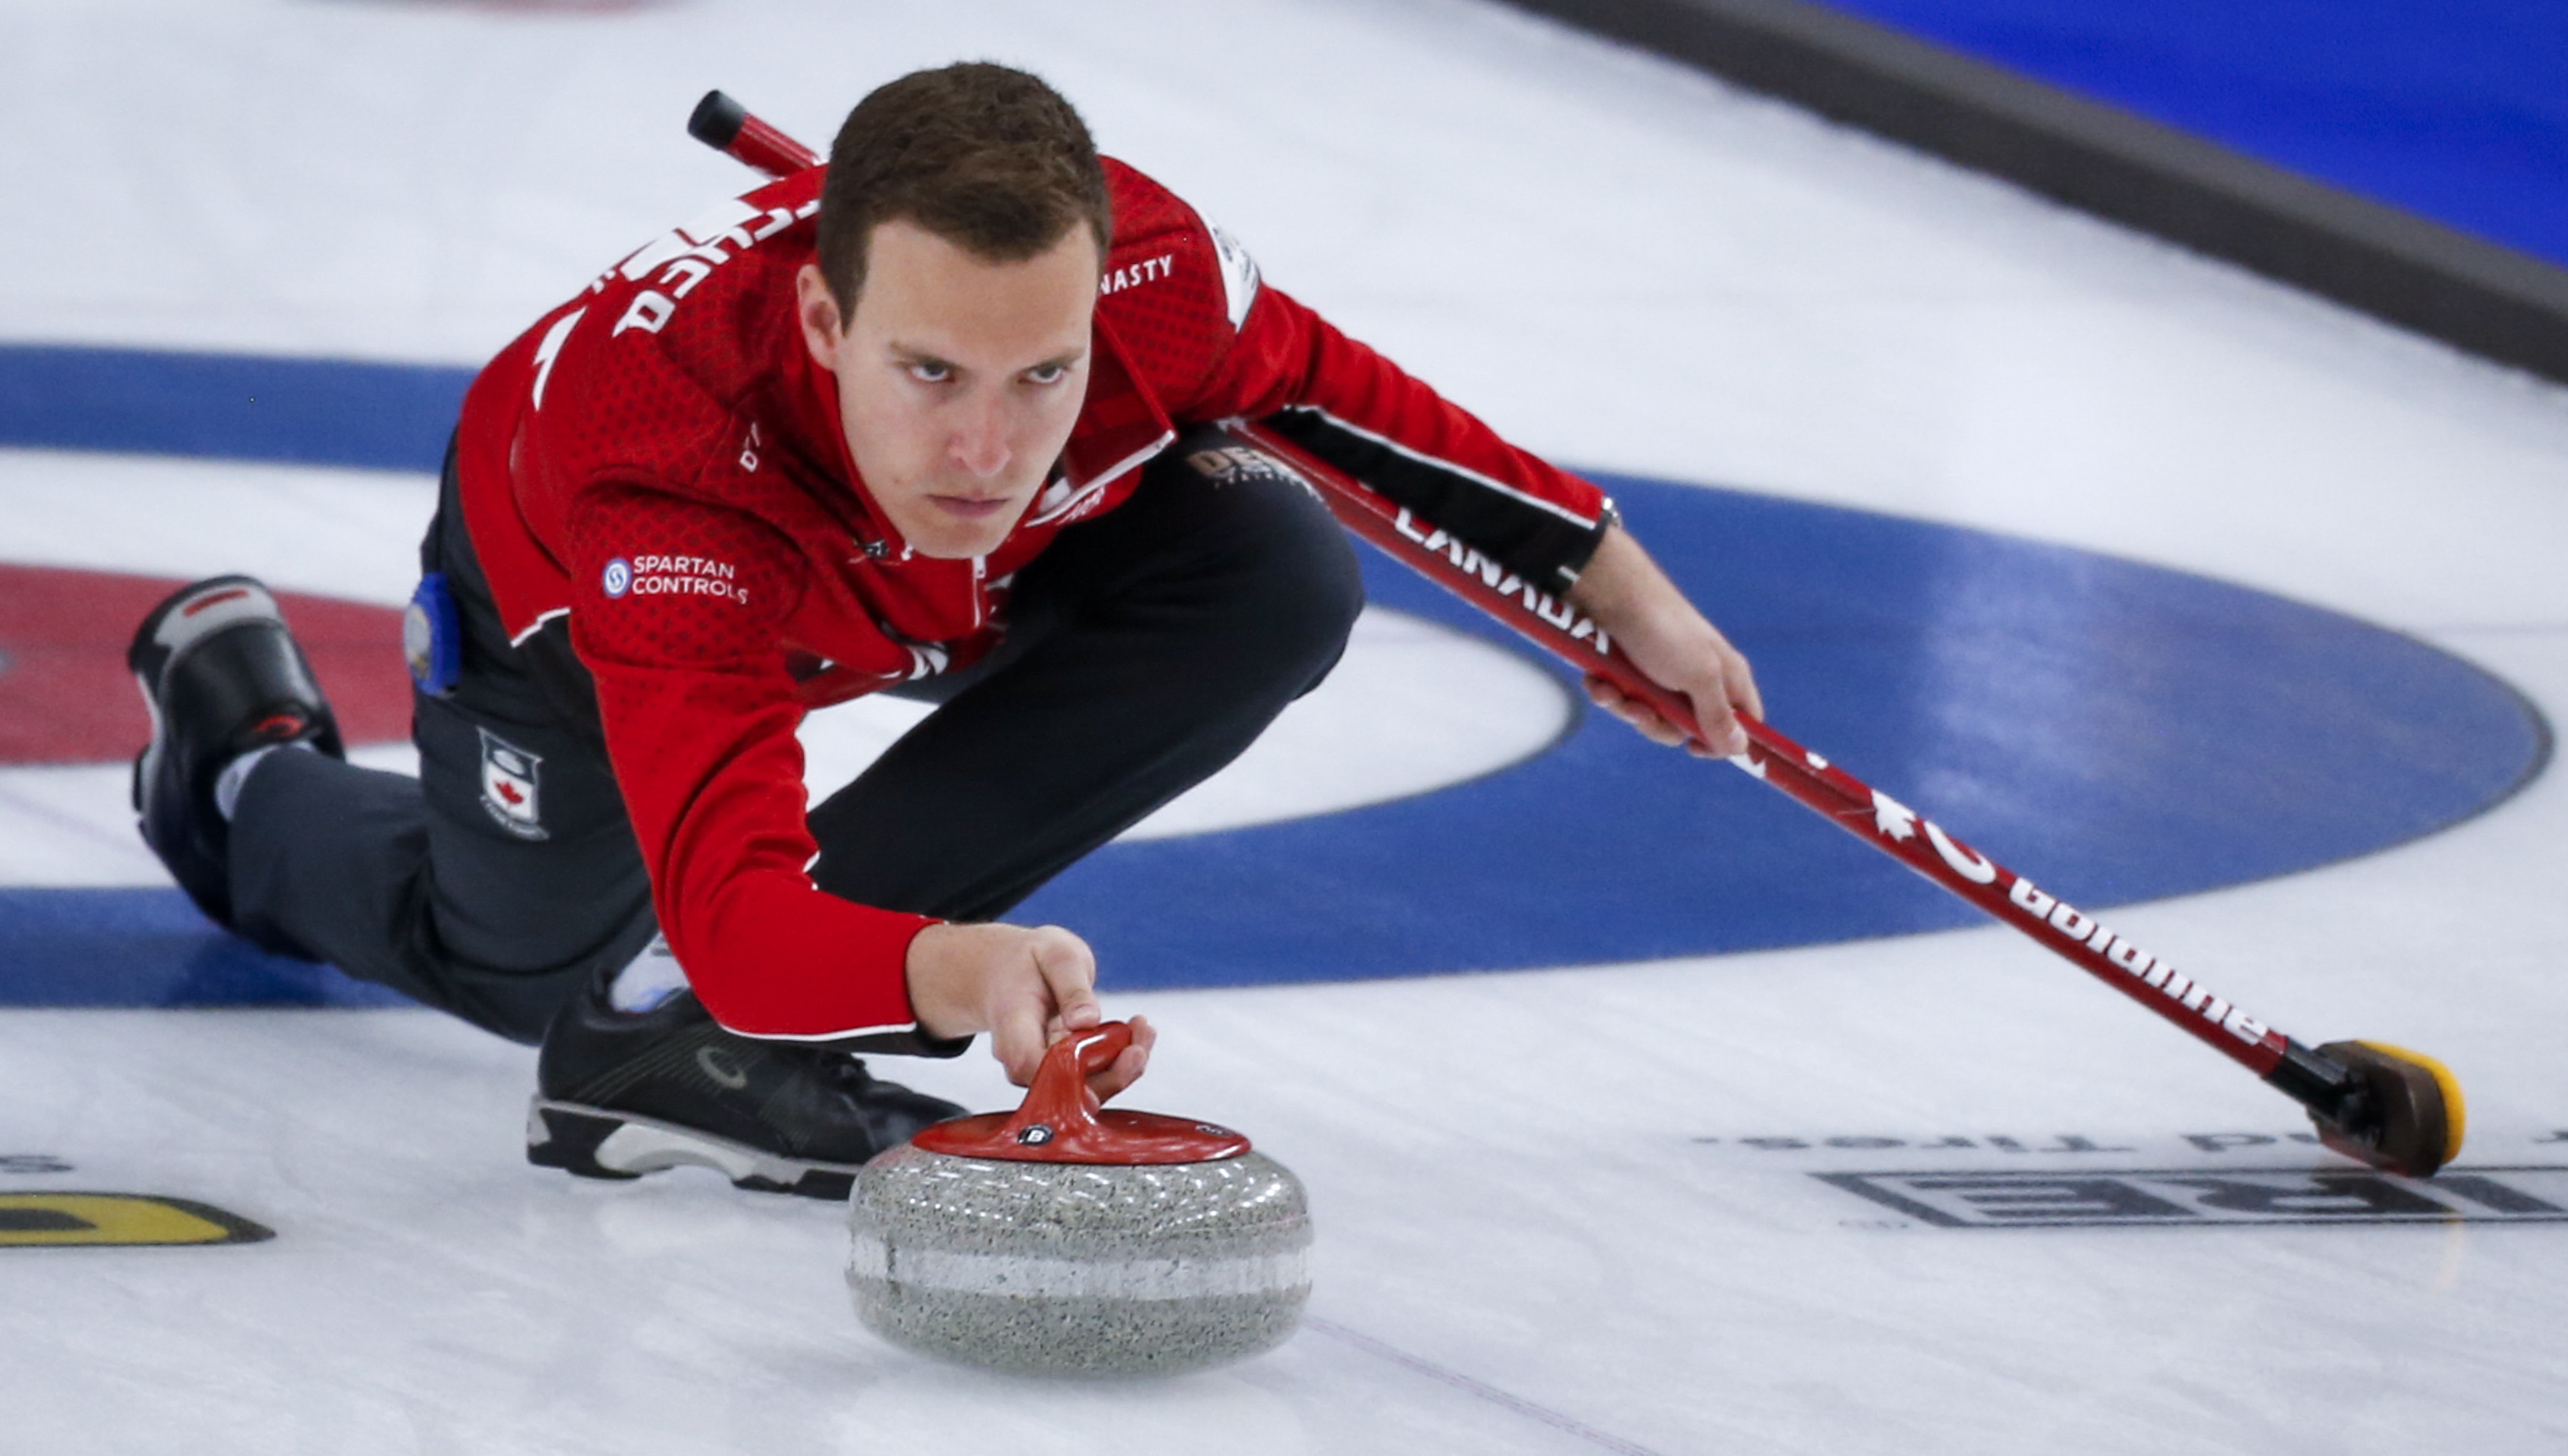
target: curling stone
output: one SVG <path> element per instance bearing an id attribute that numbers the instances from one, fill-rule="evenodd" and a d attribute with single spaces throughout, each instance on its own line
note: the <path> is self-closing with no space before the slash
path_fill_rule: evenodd
<path id="1" fill-rule="evenodd" d="M 1280 1344 L 1296 1327 L 1307 1300 L 1310 1229 L 1304 1192 L 1294 1174 L 1228 1129 L 1188 1119 L 1102 1107 L 1086 1081 L 1131 1042 L 1127 1024 L 1111 1022 L 1053 1045 L 1019 1110 L 940 1122 L 863 1166 L 851 1197 L 848 1283 L 857 1314 L 875 1333 L 920 1352 L 1016 1372 L 1074 1375 L 1172 1374 L 1240 1359 Z"/>

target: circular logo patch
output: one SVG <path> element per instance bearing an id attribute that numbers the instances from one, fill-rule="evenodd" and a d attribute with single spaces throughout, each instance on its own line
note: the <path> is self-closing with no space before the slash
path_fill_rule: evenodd
<path id="1" fill-rule="evenodd" d="M 633 578 L 633 568 L 627 559 L 619 557 L 611 560 L 605 565 L 602 575 L 602 588 L 609 599 L 622 597 L 630 589 Z"/>

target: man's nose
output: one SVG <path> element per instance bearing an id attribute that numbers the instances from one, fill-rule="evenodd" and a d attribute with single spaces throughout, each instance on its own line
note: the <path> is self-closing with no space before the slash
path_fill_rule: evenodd
<path id="1" fill-rule="evenodd" d="M 986 479 L 1000 474 L 1013 455 L 1009 444 L 1005 401 L 986 396 L 967 407 L 950 439 L 948 448 L 955 462 L 973 476 Z"/>

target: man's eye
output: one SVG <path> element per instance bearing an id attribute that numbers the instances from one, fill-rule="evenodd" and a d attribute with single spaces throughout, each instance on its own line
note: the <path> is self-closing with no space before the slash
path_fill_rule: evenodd
<path id="1" fill-rule="evenodd" d="M 1040 385 L 1047 385 L 1059 382 L 1069 374 L 1069 366 L 1061 364 L 1044 364 L 1026 372 L 1025 378 L 1031 382 Z"/>
<path id="2" fill-rule="evenodd" d="M 933 362 L 913 362 L 906 367 L 909 376 L 922 383 L 937 384 L 946 382 L 952 378 L 952 366 Z"/>

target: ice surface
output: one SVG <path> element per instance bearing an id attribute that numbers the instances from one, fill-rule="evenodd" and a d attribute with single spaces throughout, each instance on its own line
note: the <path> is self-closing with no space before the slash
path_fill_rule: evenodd
<path id="1" fill-rule="evenodd" d="M 1808 1176 L 1821 1171 L 2321 1168 L 2284 1100 L 2001 931 L 1709 960 L 1400 983 L 1126 997 L 1164 1026 L 1163 1053 L 1134 1101 L 1243 1126 L 1312 1188 L 1317 1324 L 1269 1358 L 1153 1387 L 1033 1384 L 929 1365 L 871 1340 L 845 1312 L 835 1208 L 746 1196 L 687 1172 L 600 1186 L 526 1168 L 516 1148 L 531 1055 L 421 1012 L 0 1013 L 0 1190 L 111 1189 L 200 1198 L 280 1230 L 273 1243 L 205 1250 L 0 1250 L 5 1445 L 33 1450 L 258 1452 L 2532 1452 L 2568 1446 L 2568 1224 L 2013 1230 L 1923 1227 Z M 811 139 L 864 87 L 912 65 L 987 54 L 1039 66 L 1084 105 L 1107 146 L 1176 184 L 1256 250 L 1267 273 L 1532 445 L 1580 461 L 2007 528 L 2245 581 L 2412 630 L 2504 673 L 2546 707 L 2568 700 L 2568 396 L 1631 54 L 1462 1 L 842 7 L 818 1 L 546 9 L 419 4 L 14 0 L 0 7 L 2 336 L 473 362 L 632 245 L 740 181 L 677 131 L 695 95 L 716 84 Z M 2390 853 L 2290 879 L 2119 912 L 2117 923 L 2308 1041 L 2370 1033 L 2442 1054 L 2472 1093 L 2469 1167 L 2568 1166 L 2568 1094 L 2547 1029 L 2568 1020 L 2559 854 L 2568 795 L 2554 775 L 2481 819 Z M 295 588 L 398 601 L 428 494 L 411 478 L 0 454 L 0 529 L 43 559 L 172 573 L 249 567 Z M 61 786 L 11 779 L 6 861 L 116 855 L 108 836 L 41 822 Z M 378 554 L 315 554 L 272 528 L 277 515 L 342 522 Z M 1008 1093 L 975 1056 L 913 1079 L 986 1107 Z"/>

